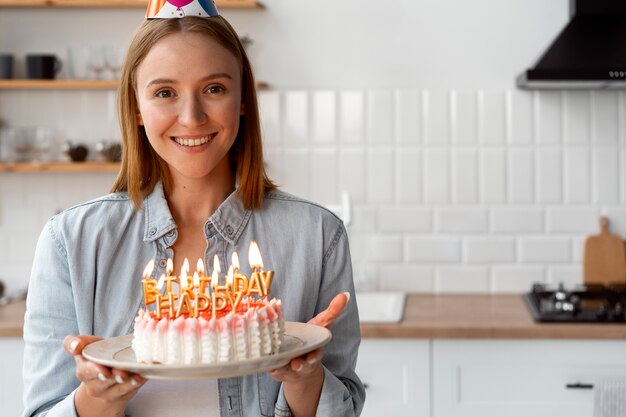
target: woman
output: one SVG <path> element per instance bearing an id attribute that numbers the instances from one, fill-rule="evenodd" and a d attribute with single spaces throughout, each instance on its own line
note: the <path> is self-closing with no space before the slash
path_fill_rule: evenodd
<path id="1" fill-rule="evenodd" d="M 124 146 L 122 168 L 110 195 L 70 208 L 49 220 L 38 241 L 29 290 L 24 332 L 25 416 L 164 416 L 189 414 L 211 416 L 359 416 L 364 398 L 363 386 L 354 371 L 360 336 L 355 302 L 348 303 L 349 295 L 354 293 L 347 237 L 343 223 L 328 210 L 277 190 L 264 172 L 257 103 L 250 64 L 234 30 L 222 17 L 146 20 L 130 45 L 121 80 L 119 108 Z M 85 345 L 101 338 L 132 333 L 133 320 L 142 305 L 140 274 L 148 259 L 156 259 L 155 277 L 165 272 L 165 259 L 174 258 L 175 270 L 180 270 L 184 258 L 202 258 L 207 266 L 215 254 L 224 265 L 233 251 L 245 253 L 252 239 L 258 240 L 266 266 L 276 271 L 271 294 L 283 300 L 285 320 L 332 326 L 333 340 L 324 348 L 295 359 L 283 368 L 251 376 L 189 383 L 146 381 L 138 375 L 97 365 L 80 356 Z"/>

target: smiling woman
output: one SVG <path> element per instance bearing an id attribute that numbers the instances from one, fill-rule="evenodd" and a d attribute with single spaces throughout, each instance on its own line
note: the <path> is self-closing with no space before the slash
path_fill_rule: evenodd
<path id="1" fill-rule="evenodd" d="M 262 417 L 272 415 L 303 417 L 322 416 L 352 417 L 360 415 L 365 391 L 355 371 L 360 334 L 356 302 L 347 303 L 354 291 L 346 229 L 339 217 L 318 205 L 278 191 L 265 172 L 254 80 L 245 51 L 232 27 L 220 15 L 209 16 L 146 20 L 131 43 L 120 81 L 119 112 L 123 141 L 122 167 L 111 194 L 69 209 L 51 219 L 40 236 L 33 264 L 24 329 L 25 349 L 24 369 L 26 416 L 102 416 L 165 417 L 185 415 Z M 328 344 L 290 358 L 284 366 L 254 375 L 193 383 L 148 381 L 138 374 L 96 363 L 81 355 L 84 347 L 100 339 L 133 333 L 133 321 L 140 311 L 155 306 L 143 301 L 140 269 L 151 259 L 155 261 L 150 280 L 180 269 L 187 259 L 201 259 L 206 266 L 213 258 L 225 265 L 233 253 L 246 251 L 254 239 L 268 252 L 266 267 L 279 273 L 268 283 L 272 296 L 284 301 L 281 309 L 285 321 L 305 322 L 333 329 L 334 336 Z M 226 341 L 236 326 L 220 326 Z M 226 349 L 219 357 L 231 357 Z M 189 337 L 180 326 L 178 334 Z M 47 302 L 54 293 L 54 303 Z"/>

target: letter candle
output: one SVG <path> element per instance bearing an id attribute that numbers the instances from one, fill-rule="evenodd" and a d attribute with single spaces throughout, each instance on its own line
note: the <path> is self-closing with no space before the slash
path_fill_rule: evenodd
<path id="1" fill-rule="evenodd" d="M 146 308 L 147 308 L 149 304 L 156 302 L 156 298 L 159 293 L 157 289 L 157 281 L 150 277 L 154 268 L 154 260 L 150 260 L 146 266 L 143 272 L 143 277 L 142 281 L 144 294 L 144 300 Z"/>
<path id="2" fill-rule="evenodd" d="M 211 282 L 211 277 L 207 277 L 205 274 L 205 267 L 204 263 L 200 257 L 197 263 L 197 272 L 199 276 L 199 282 L 197 285 L 198 289 L 198 293 L 203 294 L 205 294 L 207 289 L 207 284 Z"/>
<path id="3" fill-rule="evenodd" d="M 233 291 L 238 291 L 244 293 L 248 292 L 248 278 L 245 274 L 240 273 L 239 268 L 240 267 L 237 252 L 233 252 L 231 259 L 231 263 L 233 270 Z"/>
<path id="4" fill-rule="evenodd" d="M 226 288 L 227 286 L 226 294 L 232 306 L 233 311 L 236 311 L 242 299 L 243 293 L 235 288 L 233 278 L 234 273 L 234 269 L 232 265 L 228 269 L 227 277 L 227 281 Z"/>
<path id="5" fill-rule="evenodd" d="M 168 258 L 167 261 L 166 269 L 166 273 L 167 275 L 165 279 L 166 283 L 166 293 L 172 293 L 172 283 L 176 281 L 177 280 L 176 276 L 172 276 L 173 269 L 173 262 L 171 258 Z"/>
<path id="6" fill-rule="evenodd" d="M 249 261 L 253 271 L 251 275 L 247 295 L 254 293 L 258 294 L 260 296 L 268 297 L 273 275 L 273 271 L 263 271 L 263 263 L 257 243 L 253 240 L 250 245 L 249 252 Z"/>

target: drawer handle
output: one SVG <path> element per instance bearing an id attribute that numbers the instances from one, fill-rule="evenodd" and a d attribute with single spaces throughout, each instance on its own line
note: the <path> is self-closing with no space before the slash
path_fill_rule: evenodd
<path id="1" fill-rule="evenodd" d="M 593 384 L 587 383 L 582 383 L 578 382 L 576 383 L 572 383 L 566 384 L 566 388 L 569 389 L 593 389 Z"/>

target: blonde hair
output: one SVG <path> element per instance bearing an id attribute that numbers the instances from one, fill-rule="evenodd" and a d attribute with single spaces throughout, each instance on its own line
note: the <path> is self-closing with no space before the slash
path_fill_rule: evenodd
<path id="1" fill-rule="evenodd" d="M 141 208 L 143 198 L 151 193 L 157 183 L 162 181 L 167 191 L 171 184 L 166 162 L 158 156 L 149 143 L 143 126 L 139 125 L 137 118 L 139 113 L 136 90 L 136 70 L 154 45 L 160 40 L 169 35 L 184 32 L 199 33 L 210 37 L 232 53 L 239 63 L 241 70 L 241 100 L 245 110 L 241 117 L 239 130 L 236 139 L 229 152 L 230 163 L 239 180 L 237 194 L 247 209 L 260 208 L 265 192 L 277 187 L 268 177 L 264 168 L 259 115 L 254 78 L 250 63 L 238 36 L 230 24 L 220 16 L 207 18 L 207 17 L 189 17 L 175 19 L 151 19 L 144 22 L 131 41 L 121 76 L 118 98 L 118 109 L 123 145 L 121 169 L 112 187 L 111 192 L 127 192 L 136 207 Z"/>

